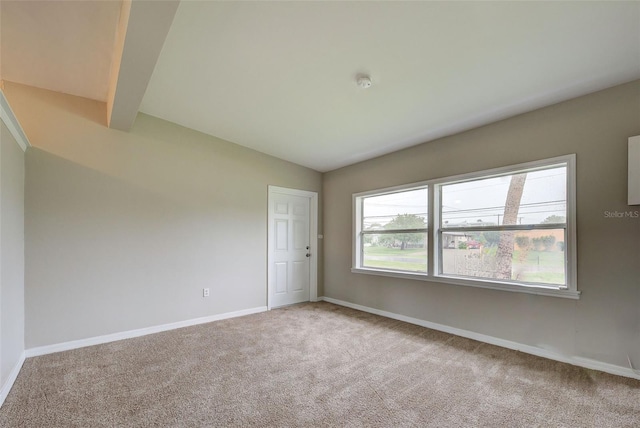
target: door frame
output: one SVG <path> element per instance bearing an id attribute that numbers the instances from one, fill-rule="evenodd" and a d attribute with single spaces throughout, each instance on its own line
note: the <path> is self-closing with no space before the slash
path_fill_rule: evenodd
<path id="1" fill-rule="evenodd" d="M 305 197 L 309 199 L 309 242 L 311 255 L 310 259 L 309 280 L 309 298 L 312 303 L 318 301 L 317 294 L 318 248 L 318 193 L 316 192 L 268 185 L 268 239 L 267 244 L 268 248 L 267 273 L 267 309 L 271 311 L 271 292 L 274 285 L 272 283 L 272 263 L 275 258 L 274 252 L 272 246 L 274 235 L 273 221 L 274 217 L 273 206 L 273 195 L 280 194 Z"/>

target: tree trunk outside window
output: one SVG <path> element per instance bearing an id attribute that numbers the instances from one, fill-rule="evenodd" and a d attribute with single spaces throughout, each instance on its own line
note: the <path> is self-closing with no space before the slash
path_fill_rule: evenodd
<path id="1" fill-rule="evenodd" d="M 503 220 L 503 225 L 513 225 L 517 224 L 518 214 L 525 183 L 526 181 L 527 173 L 512 175 L 507 195 Z M 515 231 L 501 232 L 497 253 L 496 278 L 510 280 L 512 275 L 512 260 L 514 247 Z"/>

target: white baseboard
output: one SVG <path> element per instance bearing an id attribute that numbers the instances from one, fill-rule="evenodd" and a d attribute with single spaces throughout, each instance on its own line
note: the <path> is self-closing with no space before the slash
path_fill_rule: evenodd
<path id="1" fill-rule="evenodd" d="M 25 352 L 22 353 L 18 361 L 10 373 L 9 376 L 2 386 L 0 390 L 0 407 L 2 406 L 12 387 L 15 382 L 24 362 L 26 357 Z"/>
<path id="2" fill-rule="evenodd" d="M 220 314 L 177 322 L 111 334 L 99 336 L 44 346 L 27 349 L 25 352 L 27 358 L 75 349 L 90 346 L 112 342 L 125 339 L 133 338 L 155 333 L 212 322 L 225 319 L 243 316 L 267 311 L 267 306 L 253 308 Z"/>
<path id="3" fill-rule="evenodd" d="M 542 348 L 502 339 L 470 331 L 444 325 L 373 308 L 357 304 L 328 297 L 320 297 L 317 299 L 338 305 L 413 324 L 467 338 L 494 345 L 566 363 L 573 365 L 640 380 L 640 371 L 595 360 L 574 356 L 567 356 Z"/>

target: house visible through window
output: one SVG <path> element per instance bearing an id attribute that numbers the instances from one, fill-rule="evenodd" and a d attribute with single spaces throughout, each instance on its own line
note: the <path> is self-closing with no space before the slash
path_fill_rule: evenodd
<path id="1" fill-rule="evenodd" d="M 536 162 L 363 193 L 354 195 L 354 272 L 407 277 L 514 291 L 523 291 L 577 298 L 575 270 L 575 226 L 574 155 Z"/>

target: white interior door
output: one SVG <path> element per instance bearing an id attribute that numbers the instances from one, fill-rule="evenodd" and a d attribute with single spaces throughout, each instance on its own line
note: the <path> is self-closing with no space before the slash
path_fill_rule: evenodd
<path id="1" fill-rule="evenodd" d="M 312 257 L 310 219 L 310 197 L 283 193 L 270 192 L 269 202 L 270 206 L 269 245 L 270 256 L 269 277 L 269 307 L 275 307 L 308 301 L 310 300 L 311 258 Z"/>

